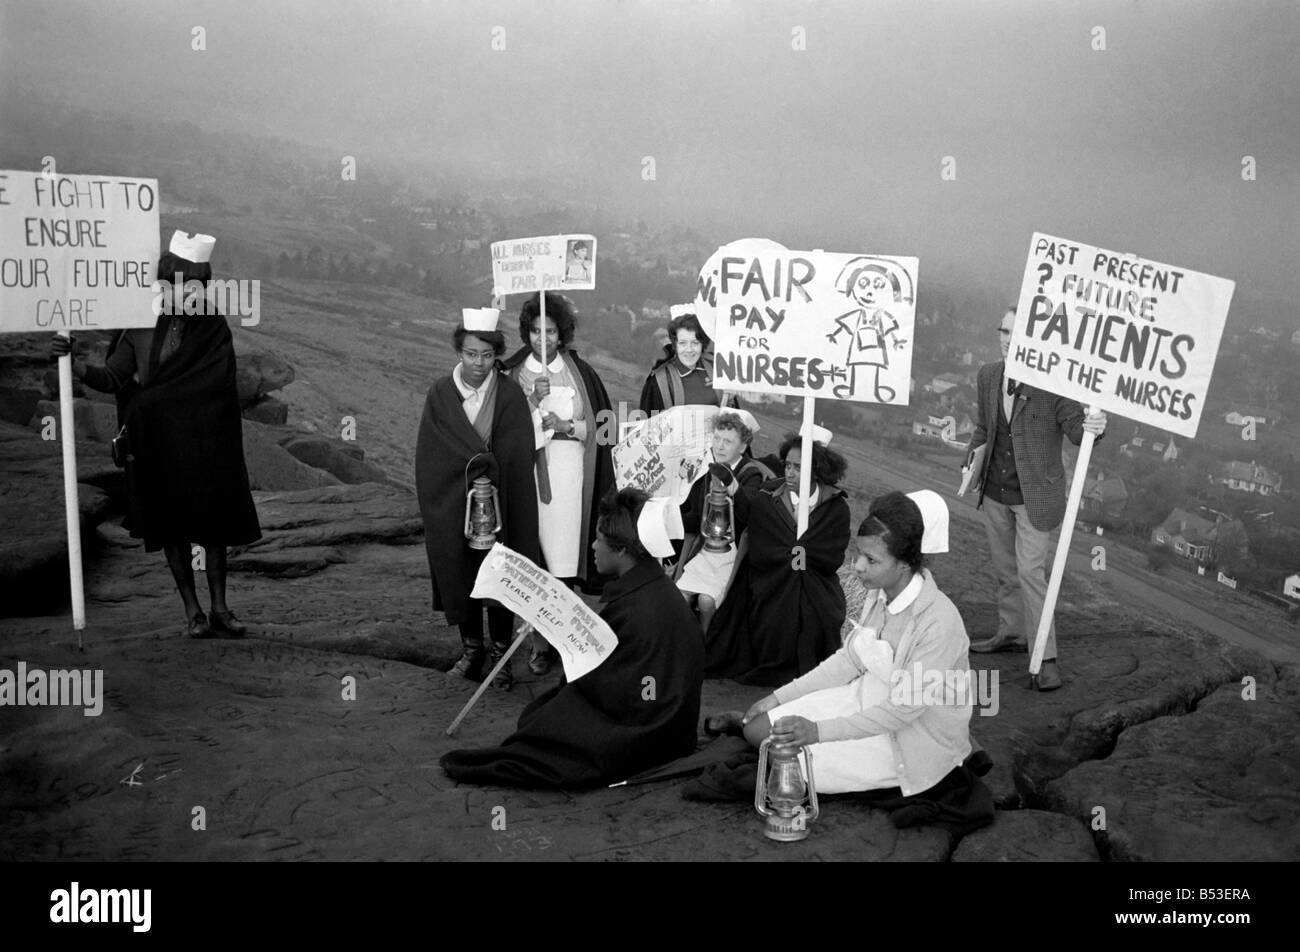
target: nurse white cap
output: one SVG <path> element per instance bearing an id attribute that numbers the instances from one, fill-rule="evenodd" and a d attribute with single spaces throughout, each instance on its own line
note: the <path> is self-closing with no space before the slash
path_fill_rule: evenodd
<path id="1" fill-rule="evenodd" d="M 667 497 L 650 497 L 644 504 L 637 520 L 637 533 L 642 544 L 649 554 L 657 558 L 668 558 L 674 554 L 671 538 L 684 538 L 684 530 L 681 518 L 680 506 Z"/>
<path id="2" fill-rule="evenodd" d="M 500 313 L 498 308 L 462 308 L 462 322 L 466 331 L 496 332 Z"/>
<path id="3" fill-rule="evenodd" d="M 922 554 L 934 554 L 945 553 L 949 551 L 948 531 L 950 514 L 947 505 L 939 494 L 931 490 L 920 490 L 905 495 L 916 503 L 922 515 L 924 527 L 921 548 Z"/>
<path id="4" fill-rule="evenodd" d="M 169 252 L 178 257 L 195 264 L 209 263 L 215 244 L 215 237 L 208 235 L 196 233 L 192 235 L 182 231 L 178 230 L 173 233 L 169 246 Z"/>

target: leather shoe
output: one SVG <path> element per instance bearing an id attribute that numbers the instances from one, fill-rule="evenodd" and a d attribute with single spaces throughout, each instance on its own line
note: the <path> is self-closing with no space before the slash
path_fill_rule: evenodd
<path id="1" fill-rule="evenodd" d="M 460 658 L 454 663 L 449 673 L 472 681 L 478 682 L 482 680 L 485 652 L 481 644 L 466 642 L 463 646 L 463 652 Z"/>
<path id="2" fill-rule="evenodd" d="M 247 626 L 238 621 L 233 612 L 213 610 L 210 615 L 211 622 L 210 626 L 212 631 L 216 634 L 231 638 L 243 638 L 247 632 Z"/>
<path id="3" fill-rule="evenodd" d="M 1058 689 L 1063 685 L 1056 659 L 1045 659 L 1042 663 L 1039 673 L 1035 676 L 1031 675 L 1031 687 L 1040 692 L 1050 691 Z"/>
<path id="4" fill-rule="evenodd" d="M 545 676 L 552 668 L 552 650 L 548 645 L 539 648 L 533 647 L 528 663 L 528 667 L 531 673 L 537 676 Z"/>
<path id="5" fill-rule="evenodd" d="M 988 639 L 970 643 L 969 651 L 976 653 L 993 653 L 1010 652 L 1025 653 L 1028 649 L 1027 642 L 1016 640 L 1014 636 L 1006 635 L 998 635 Z"/>
<path id="6" fill-rule="evenodd" d="M 187 631 L 189 637 L 197 639 L 205 639 L 213 637 L 213 631 L 209 624 L 207 617 L 200 611 L 190 618 L 188 622 Z"/>
<path id="7" fill-rule="evenodd" d="M 514 678 L 510 662 L 507 662 L 492 681 L 492 687 L 505 691 L 510 691 L 514 685 Z M 494 668 L 509 648 L 509 643 L 504 645 L 493 643 L 488 650 L 489 666 Z"/>

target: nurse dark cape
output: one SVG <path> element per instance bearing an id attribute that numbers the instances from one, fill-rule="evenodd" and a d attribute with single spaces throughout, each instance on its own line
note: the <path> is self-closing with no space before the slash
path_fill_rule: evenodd
<path id="1" fill-rule="evenodd" d="M 543 788 L 582 788 L 622 781 L 639 772 L 691 753 L 696 746 L 704 661 L 697 620 L 655 560 L 643 560 L 624 575 L 607 583 L 600 615 L 618 636 L 618 646 L 600 666 L 570 684 L 563 682 L 534 701 L 521 712 L 517 730 L 497 748 L 450 751 L 440 761 L 449 778 L 466 783 Z"/>
<path id="2" fill-rule="evenodd" d="M 466 495 L 474 477 L 486 474 L 497 488 L 502 528 L 498 540 L 536 563 L 540 558 L 536 490 L 533 478 L 534 434 L 530 410 L 519 386 L 503 374 L 497 373 L 495 405 L 491 431 L 491 453 L 464 412 L 462 396 L 450 374 L 438 380 L 429 390 L 419 428 L 415 460 L 417 496 L 425 528 L 425 541 L 432 583 L 433 609 L 445 612 L 448 624 L 457 625 L 466 619 L 471 608 L 469 598 L 480 559 L 471 563 L 468 542 L 464 535 Z M 466 466 L 477 454 L 477 459 L 467 478 Z"/>
<path id="3" fill-rule="evenodd" d="M 795 538 L 796 521 L 780 498 L 786 491 L 784 481 L 757 492 L 739 491 L 735 497 L 737 528 L 743 523 L 748 529 L 748 551 L 725 600 L 716 612 L 705 639 L 707 676 L 729 677 L 746 684 L 779 686 L 811 670 L 840 647 L 840 632 L 846 613 L 846 598 L 837 576 L 850 541 L 850 509 L 842 493 L 836 490 L 811 510 L 805 536 Z M 795 544 L 803 546 L 806 568 L 801 571 L 793 568 Z"/>
<path id="4" fill-rule="evenodd" d="M 184 542 L 225 545 L 245 545 L 261 538 L 243 452 L 241 415 L 236 384 L 236 363 L 231 333 L 223 315 L 211 314 L 185 317 L 162 315 L 157 322 L 148 359 L 147 386 L 131 386 L 119 393 L 119 420 L 126 425 L 133 457 L 127 469 L 129 507 L 124 526 L 152 552 L 165 543 Z M 183 321 L 181 344 L 166 362 L 159 364 L 161 347 L 172 321 Z"/>

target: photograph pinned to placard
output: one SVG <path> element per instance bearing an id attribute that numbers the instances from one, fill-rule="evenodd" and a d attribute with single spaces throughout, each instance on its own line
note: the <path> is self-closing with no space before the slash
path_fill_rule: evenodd
<path id="1" fill-rule="evenodd" d="M 591 290 L 595 287 L 597 240 L 592 234 L 564 234 L 502 240 L 490 244 L 494 295 L 529 293 L 542 291 Z"/>

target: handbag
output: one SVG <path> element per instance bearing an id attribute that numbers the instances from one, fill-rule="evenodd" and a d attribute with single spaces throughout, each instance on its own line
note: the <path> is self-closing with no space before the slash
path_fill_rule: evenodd
<path id="1" fill-rule="evenodd" d="M 116 436 L 112 439 L 110 445 L 113 462 L 119 468 L 125 468 L 130 454 L 130 445 L 129 436 L 125 425 L 123 425 Z"/>

